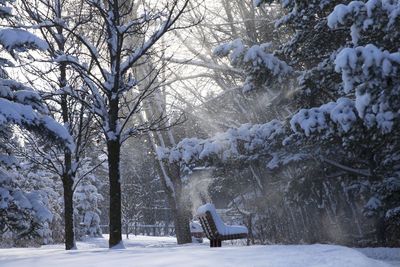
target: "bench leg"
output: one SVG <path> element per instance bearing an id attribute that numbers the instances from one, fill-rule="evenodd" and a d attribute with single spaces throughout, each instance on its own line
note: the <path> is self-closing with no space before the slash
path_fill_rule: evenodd
<path id="1" fill-rule="evenodd" d="M 221 247 L 222 245 L 222 241 L 218 239 L 212 239 L 214 240 L 210 240 L 210 247 Z"/>

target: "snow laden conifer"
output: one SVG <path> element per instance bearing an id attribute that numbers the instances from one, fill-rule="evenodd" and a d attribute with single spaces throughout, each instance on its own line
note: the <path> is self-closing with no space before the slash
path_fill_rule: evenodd
<path id="1" fill-rule="evenodd" d="M 277 27 L 286 27 L 294 29 L 295 33 L 290 41 L 283 45 L 280 52 L 289 57 L 293 66 L 299 63 L 305 64 L 306 68 L 300 72 L 297 98 L 300 109 L 291 119 L 290 124 L 294 133 L 287 143 L 298 144 L 298 149 L 313 146 L 312 153 L 323 162 L 337 170 L 345 170 L 348 174 L 340 175 L 341 179 L 346 179 L 346 193 L 351 192 L 354 196 L 365 198 L 363 212 L 375 222 L 376 241 L 385 244 L 396 239 L 383 234 L 388 230 L 397 237 L 394 225 L 398 225 L 399 218 L 397 213 L 399 192 L 399 169 L 393 164 L 398 158 L 398 137 L 399 85 L 398 73 L 399 63 L 399 1 L 362 1 L 282 1 L 282 5 L 287 9 L 287 15 L 277 22 Z"/>
<path id="2" fill-rule="evenodd" d="M 33 241 L 38 244 L 49 244 L 62 241 L 62 235 L 63 231 L 61 214 L 62 210 L 61 201 L 60 183 L 57 179 L 57 176 L 37 164 L 27 161 L 21 161 L 19 165 L 18 171 L 20 174 L 16 180 L 23 191 L 36 192 L 40 195 L 46 208 L 52 214 L 51 220 L 47 220 L 41 224 L 40 230 L 38 231 L 39 235 Z"/>
<path id="3" fill-rule="evenodd" d="M 236 39 L 237 40 L 221 45 L 214 49 L 214 55 L 222 57 L 228 57 L 232 66 L 243 70 L 246 77 L 243 86 L 243 91 L 246 92 L 259 88 L 268 86 L 270 81 L 274 79 L 280 81 L 284 78 L 289 75 L 292 70 L 293 69 L 283 61 L 272 54 L 272 43 L 265 43 L 258 45 L 254 45 L 249 47 L 245 45 L 241 39 Z"/>
<path id="4" fill-rule="evenodd" d="M 45 223 L 50 223 L 52 219 L 52 214 L 47 208 L 47 200 L 36 190 L 24 191 L 17 178 L 19 174 L 17 169 L 18 161 L 13 156 L 13 152 L 18 143 L 11 141 L 16 126 L 26 129 L 36 134 L 48 136 L 48 141 L 60 141 L 69 149 L 73 147 L 73 143 L 66 129 L 48 116 L 46 107 L 42 104 L 40 96 L 30 88 L 19 82 L 14 80 L 8 75 L 6 68 L 13 67 L 18 58 L 18 53 L 23 53 L 29 50 L 45 50 L 49 47 L 45 42 L 34 35 L 22 29 L 0 27 L 0 45 L 3 49 L 0 59 L 0 141 L 0 174 L 0 228 L 1 238 L 10 237 L 15 240 L 24 237 L 29 238 L 36 235 L 46 235 L 42 230 Z M 0 16 L 2 21 L 6 22 L 6 18 L 12 17 L 12 10 L 9 6 L 10 1 L 0 1 Z"/>
<path id="5" fill-rule="evenodd" d="M 52 220 L 53 216 L 48 207 L 48 199 L 42 190 L 33 190 L 25 191 L 23 181 L 26 179 L 20 175 L 14 168 L 10 168 L 6 171 L 4 167 L 0 167 L 0 239 L 2 246 L 18 246 L 32 244 L 37 242 L 42 243 L 41 240 L 45 242 L 51 237 L 48 227 Z"/>
<path id="6" fill-rule="evenodd" d="M 92 237 L 101 237 L 102 233 L 100 226 L 100 213 L 99 205 L 103 198 L 98 189 L 101 188 L 101 183 L 95 175 L 91 173 L 85 176 L 82 174 L 88 171 L 92 168 L 87 160 L 82 169 L 78 175 L 82 179 L 76 180 L 74 188 L 75 188 L 73 197 L 74 203 L 74 212 L 75 232 L 77 240 L 82 240 L 85 236 Z"/>
<path id="7" fill-rule="evenodd" d="M 331 158 L 341 156 L 337 163 L 351 162 L 349 171 L 359 175 L 350 183 L 360 190 L 357 194 L 368 189 L 367 200 L 364 206 L 364 214 L 375 219 L 376 225 L 376 231 L 378 242 L 393 242 L 393 238 L 382 234 L 389 229 L 395 236 L 399 234 L 393 227 L 399 223 L 399 218 L 397 213 L 400 190 L 399 168 L 394 163 L 398 158 L 399 141 L 397 137 L 399 133 L 400 88 L 399 71 L 400 55 L 398 51 L 399 45 L 399 13 L 400 3 L 396 1 L 371 1 L 352 1 L 346 4 L 341 3 L 329 8 L 330 12 L 324 20 L 329 29 L 330 35 L 334 36 L 339 32 L 345 33 L 346 41 L 341 43 L 338 48 L 325 56 L 317 66 L 322 73 L 327 69 L 340 75 L 340 81 L 333 75 L 324 76 L 326 88 L 320 88 L 321 84 L 313 83 L 314 91 L 327 90 L 331 92 L 331 96 L 341 96 L 328 104 L 308 109 L 303 109 L 293 117 L 291 123 L 294 131 L 299 130 L 307 136 L 314 132 L 312 139 L 320 139 L 322 135 L 326 139 L 318 144 L 322 145 L 331 140 L 338 140 L 340 149 L 320 151 Z M 301 5 L 293 0 L 296 13 Z M 322 68 L 324 62 L 329 62 L 330 68 Z M 319 7 L 325 6 L 321 0 Z"/>
<path id="8" fill-rule="evenodd" d="M 63 126 L 57 123 L 50 117 L 46 115 L 47 111 L 46 106 L 42 104 L 39 94 L 23 84 L 12 79 L 8 74 L 5 68 L 14 66 L 13 61 L 18 60 L 18 53 L 22 53 L 31 50 L 44 50 L 48 49 L 48 44 L 31 33 L 21 29 L 15 28 L 6 28 L 2 27 L 0 30 L 0 44 L 4 50 L 0 58 L 0 67 L 1 71 L 0 86 L 0 125 L 1 129 L 13 124 L 32 130 L 43 133 L 49 134 L 52 138 L 64 142 L 70 149 L 74 146 L 71 138 Z M 1 1 L 0 6 L 2 7 L 1 20 L 11 15 L 11 8 L 7 7 L 8 1 Z"/>
<path id="9" fill-rule="evenodd" d="M 267 136 L 259 139 L 260 134 L 253 134 L 251 126 L 237 128 L 207 139 L 185 139 L 172 149 L 160 151 L 159 156 L 170 161 L 179 161 L 192 164 L 212 164 L 229 163 L 226 159 L 235 158 L 241 161 L 264 160 L 268 169 L 277 174 L 292 167 L 299 171 L 290 176 L 289 183 L 285 183 L 283 206 L 313 220 L 322 220 L 313 211 L 324 211 L 339 229 L 345 229 L 340 213 L 346 212 L 355 218 L 354 225 L 358 230 L 358 238 L 343 236 L 341 242 L 352 242 L 360 244 L 398 244 L 400 215 L 399 210 L 400 185 L 399 152 L 400 83 L 399 76 L 400 58 L 399 51 L 400 7 L 400 2 L 372 0 L 366 1 L 329 1 L 319 0 L 307 1 L 285 0 L 280 2 L 287 14 L 276 22 L 276 27 L 285 28 L 293 33 L 290 38 L 271 54 L 284 58 L 297 77 L 297 85 L 292 92 L 296 103 L 290 107 L 295 112 L 282 123 L 282 134 Z M 232 65 L 244 62 L 246 51 L 238 40 L 229 45 L 218 47 L 215 52 L 220 55 L 230 55 Z M 257 79 L 262 83 L 252 83 L 262 89 L 263 73 L 271 68 L 265 66 L 251 73 L 246 72 L 250 81 Z M 256 128 L 267 132 L 269 122 Z M 257 6 L 274 1 L 254 1 Z M 357 218 L 363 212 L 365 222 Z M 264 145 L 252 146 L 253 140 Z M 250 66 L 257 67 L 260 60 Z M 366 232 L 370 232 L 374 235 L 366 237 Z M 319 238 L 326 238 L 322 232 Z M 310 238 L 316 238 L 315 232 Z"/>

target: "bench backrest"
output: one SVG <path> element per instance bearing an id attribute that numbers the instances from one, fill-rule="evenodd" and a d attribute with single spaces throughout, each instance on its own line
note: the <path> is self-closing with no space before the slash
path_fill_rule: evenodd
<path id="1" fill-rule="evenodd" d="M 210 211 L 207 211 L 203 214 L 198 215 L 198 218 L 201 224 L 207 238 L 211 240 L 213 239 L 217 239 L 219 237 L 220 233 L 219 234 L 215 223 L 211 213 Z"/>

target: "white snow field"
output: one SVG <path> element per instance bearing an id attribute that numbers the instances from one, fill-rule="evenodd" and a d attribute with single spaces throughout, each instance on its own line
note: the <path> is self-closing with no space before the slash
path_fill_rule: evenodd
<path id="1" fill-rule="evenodd" d="M 400 255 L 400 249 L 370 249 L 365 253 L 361 250 L 332 245 L 289 245 L 247 246 L 236 245 L 232 246 L 225 242 L 223 248 L 209 248 L 208 243 L 202 244 L 194 244 L 179 246 L 175 244 L 176 240 L 171 237 L 154 237 L 134 236 L 124 242 L 126 249 L 107 249 L 107 238 L 90 239 L 85 242 L 77 242 L 78 251 L 63 251 L 63 245 L 50 245 L 37 248 L 22 248 L 0 249 L 0 267 L 90 267 L 139 267 L 143 266 L 150 267 L 163 266 L 186 267 L 199 266 L 204 267 L 215 266 L 222 267 L 226 266 L 233 267 L 303 267 L 385 267 L 400 266 L 400 258 L 396 258 L 396 254 Z M 368 253 L 377 259 L 367 257 Z"/>

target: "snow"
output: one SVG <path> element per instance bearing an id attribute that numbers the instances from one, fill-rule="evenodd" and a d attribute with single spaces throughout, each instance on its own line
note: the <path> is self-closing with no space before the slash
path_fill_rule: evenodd
<path id="1" fill-rule="evenodd" d="M 213 218 L 217 228 L 219 234 L 224 235 L 228 235 L 248 233 L 248 229 L 246 227 L 237 225 L 225 225 L 221 218 L 217 213 L 214 205 L 210 203 L 200 206 L 197 210 L 197 216 L 204 214 L 208 211 L 210 212 Z"/>
<path id="2" fill-rule="evenodd" d="M 158 237 L 130 236 L 130 240 L 124 239 L 126 249 L 107 249 L 107 238 L 96 238 L 77 243 L 78 250 L 65 251 L 63 245 L 49 245 L 38 248 L 16 248 L 0 250 L 0 267 L 38 267 L 51 266 L 74 267 L 78 266 L 83 267 L 135 266 L 140 267 L 159 267 L 170 266 L 181 267 L 212 266 L 216 265 L 222 267 L 226 266 L 279 267 L 385 267 L 396 266 L 400 253 L 400 249 L 379 248 L 355 249 L 332 245 L 281 245 L 259 246 L 228 246 L 229 242 L 224 243 L 224 248 L 209 248 L 208 244 L 190 244 L 180 246 L 176 245 L 176 239 L 172 237 Z"/>
<path id="3" fill-rule="evenodd" d="M 0 164 L 4 165 L 2 166 L 11 167 L 13 165 L 17 165 L 18 162 L 16 158 L 13 156 L 8 155 L 0 154 Z M 2 181 L 0 178 L 0 182 Z M 1 126 L 1 121 L 0 124 Z M 1 174 L 0 176 L 1 178 Z"/>
<path id="4" fill-rule="evenodd" d="M 9 200 L 11 197 L 10 192 L 7 190 L 1 187 L 0 188 L 0 209 L 7 209 L 9 205 Z"/>
<path id="5" fill-rule="evenodd" d="M 355 106 L 357 110 L 360 117 L 363 118 L 364 118 L 366 109 L 370 103 L 371 99 L 371 95 L 368 93 L 361 94 L 361 93 L 357 91 L 356 94 L 356 99 Z"/>
<path id="6" fill-rule="evenodd" d="M 372 26 L 381 24 L 382 20 L 386 26 L 383 31 L 391 32 L 392 27 L 396 27 L 395 23 L 400 15 L 400 5 L 398 1 L 386 0 L 370 0 L 365 2 L 361 1 L 352 1 L 346 5 L 342 4 L 337 5 L 327 19 L 327 24 L 330 28 L 335 29 L 345 24 L 351 23 L 350 31 L 353 44 L 356 46 L 361 36 L 361 31 L 367 31 Z M 387 18 L 385 22 L 385 17 Z"/>
<path id="7" fill-rule="evenodd" d="M 24 193 L 19 189 L 16 189 L 12 194 L 12 198 L 9 198 L 13 200 L 14 200 L 15 204 L 19 207 L 23 209 L 32 209 L 32 204 L 28 199 Z"/>
<path id="8" fill-rule="evenodd" d="M 18 29 L 6 28 L 0 30 L 0 44 L 4 46 L 7 51 L 11 52 L 14 50 L 21 51 L 25 51 L 27 47 L 35 49 L 44 50 L 48 50 L 48 44 L 44 41 L 33 34 L 24 30 Z"/>
<path id="9" fill-rule="evenodd" d="M 26 123 L 28 124 L 33 123 L 36 118 L 36 114 L 32 108 L 32 107 L 15 103 L 12 102 L 5 99 L 0 99 L 0 113 L 4 118 L 4 120 L 11 121 L 14 123 L 18 124 L 22 124 Z"/>
<path id="10" fill-rule="evenodd" d="M 181 141 L 172 149 L 163 148 L 157 147 L 157 154 L 160 159 L 167 159 L 172 162 L 182 161 L 186 163 L 189 163 L 200 160 L 206 160 L 212 157 L 216 157 L 222 161 L 227 161 L 230 159 L 239 157 L 260 150 L 267 150 L 275 138 L 285 133 L 283 122 L 277 120 L 273 120 L 264 124 L 245 124 L 237 128 L 232 128 L 225 132 L 219 133 L 213 137 L 208 139 L 186 138 Z"/>
<path id="11" fill-rule="evenodd" d="M 126 248 L 123 242 L 122 241 L 120 242 L 116 245 L 110 248 L 113 250 L 124 249 Z"/>
<path id="12" fill-rule="evenodd" d="M 67 63 L 71 63 L 79 65 L 81 65 L 79 61 L 76 57 L 69 55 L 64 54 L 60 54 L 55 57 L 53 61 L 59 63 L 63 63 L 63 62 Z"/>
<path id="13" fill-rule="evenodd" d="M 20 83 L 10 80 L 0 79 L 0 127 L 7 124 L 16 124 L 20 126 L 33 127 L 43 127 L 49 131 L 53 136 L 60 139 L 65 142 L 68 147 L 72 150 L 74 149 L 74 143 L 67 129 L 50 117 L 46 115 L 47 109 L 44 105 L 41 104 L 41 97 L 34 91 Z M 3 97 L 11 98 L 10 99 L 2 98 Z"/>
<path id="14" fill-rule="evenodd" d="M 51 222 L 53 218 L 53 214 L 46 207 L 43 199 L 41 195 L 37 192 L 29 192 L 31 193 L 27 193 L 27 197 L 29 200 L 36 214 L 35 214 L 38 219 L 42 222 L 48 221 Z"/>
<path id="15" fill-rule="evenodd" d="M 379 199 L 375 197 L 371 197 L 368 201 L 366 205 L 365 206 L 366 209 L 369 210 L 374 211 L 378 209 L 382 206 L 382 203 L 380 199 L 379 201 Z"/>
<path id="16" fill-rule="evenodd" d="M 270 169 L 271 170 L 281 167 L 282 165 L 284 166 L 292 162 L 297 162 L 309 159 L 311 156 L 307 153 L 300 153 L 288 154 L 284 152 L 279 152 L 275 153 L 271 153 L 272 159 L 267 163 L 266 167 Z"/>
<path id="17" fill-rule="evenodd" d="M 331 28 L 335 28 L 339 24 L 345 24 L 345 19 L 351 12 L 358 13 L 359 13 L 361 8 L 361 7 L 365 4 L 360 1 L 353 1 L 348 5 L 340 4 L 336 6 L 335 7 L 333 12 L 328 16 L 327 21 L 329 27 Z"/>
<path id="18" fill-rule="evenodd" d="M 0 17 L 4 17 L 11 16 L 12 14 L 12 8 L 10 7 L 4 6 L 0 6 Z"/>
<path id="19" fill-rule="evenodd" d="M 400 266 L 400 248 L 392 248 L 378 247 L 376 248 L 357 248 L 357 250 L 365 255 L 370 258 L 378 260 L 382 260 L 387 262 L 391 264 L 391 266 Z"/>
<path id="20" fill-rule="evenodd" d="M 19 103 L 27 103 L 36 102 L 34 101 L 40 102 L 41 100 L 41 98 L 38 93 L 31 90 L 22 90 L 14 92 L 14 95 L 16 99 Z"/>
<path id="21" fill-rule="evenodd" d="M 357 120 L 354 101 L 348 98 L 340 98 L 335 102 L 330 102 L 321 106 L 316 108 L 306 109 L 302 109 L 297 113 L 293 116 L 290 122 L 292 130 L 298 133 L 300 128 L 304 133 L 307 136 L 315 132 L 321 132 L 329 129 L 329 119 L 333 122 L 339 125 L 341 129 L 345 132 L 350 131 L 352 124 Z"/>
<path id="22" fill-rule="evenodd" d="M 387 220 L 388 219 L 391 219 L 393 216 L 393 218 L 397 216 L 400 216 L 400 206 L 393 208 L 387 211 L 385 216 Z M 400 225 L 400 222 L 399 223 Z"/>
<path id="23" fill-rule="evenodd" d="M 256 88 L 253 80 L 257 79 L 253 75 L 262 73 L 266 75 L 275 77 L 279 80 L 288 75 L 292 72 L 292 68 L 288 64 L 277 57 L 270 51 L 272 47 L 271 43 L 263 43 L 259 45 L 255 45 L 247 47 L 240 38 L 233 41 L 218 46 L 214 49 L 213 54 L 220 57 L 225 57 L 229 56 L 229 59 L 234 67 L 238 67 L 243 68 L 248 75 L 243 85 L 243 91 L 246 92 Z"/>
<path id="24" fill-rule="evenodd" d="M 203 230 L 200 223 L 197 221 L 194 221 L 190 222 L 190 229 L 191 233 L 203 233 Z"/>
<path id="25" fill-rule="evenodd" d="M 75 149 L 75 145 L 73 140 L 67 129 L 62 125 L 55 121 L 55 120 L 48 116 L 42 116 L 42 121 L 45 127 L 57 137 L 65 141 L 68 148 L 72 151 Z"/>
<path id="26" fill-rule="evenodd" d="M 355 106 L 359 115 L 368 127 L 372 126 L 376 123 L 378 127 L 383 133 L 387 133 L 391 131 L 393 127 L 396 110 L 392 109 L 387 99 L 391 96 L 385 94 L 384 86 L 391 88 L 387 83 L 388 80 L 398 77 L 400 70 L 400 52 L 390 52 L 379 48 L 372 44 L 368 44 L 365 46 L 361 46 L 353 48 L 345 48 L 340 51 L 336 57 L 335 62 L 335 68 L 336 72 L 341 73 L 343 82 L 343 88 L 345 93 L 349 93 L 355 89 Z M 381 84 L 381 92 L 377 95 L 375 88 L 377 84 Z"/>
<path id="27" fill-rule="evenodd" d="M 332 121 L 340 125 L 344 132 L 348 132 L 351 128 L 352 124 L 356 121 L 357 118 L 354 106 L 355 105 L 353 101 L 347 98 L 340 98 L 337 100 L 337 104 L 330 113 L 330 117 Z"/>

